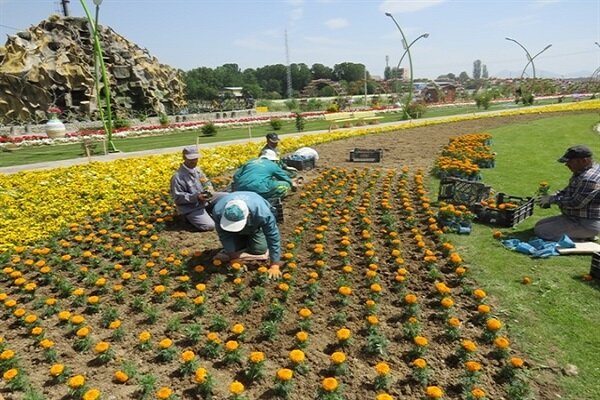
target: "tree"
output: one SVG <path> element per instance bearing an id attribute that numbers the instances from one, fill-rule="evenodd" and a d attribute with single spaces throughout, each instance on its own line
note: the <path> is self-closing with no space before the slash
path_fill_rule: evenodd
<path id="1" fill-rule="evenodd" d="M 463 83 L 467 82 L 470 78 L 466 72 L 467 71 L 464 71 L 460 73 L 458 78 L 461 83 Z"/>
<path id="2" fill-rule="evenodd" d="M 312 65 L 311 70 L 312 75 L 312 79 L 316 80 L 321 79 L 328 79 L 333 80 L 334 76 L 333 69 L 322 64 L 317 63 Z"/>
<path id="3" fill-rule="evenodd" d="M 481 60 L 475 60 L 473 64 L 473 79 L 477 80 L 481 79 Z"/>
<path id="4" fill-rule="evenodd" d="M 312 79 L 312 75 L 311 71 L 306 64 L 302 63 L 300 64 L 292 64 L 290 65 L 292 81 L 292 89 L 299 92 L 310 83 Z"/>
<path id="5" fill-rule="evenodd" d="M 484 64 L 482 67 L 482 73 L 481 77 L 484 79 L 488 79 L 488 73 L 487 66 Z"/>
<path id="6" fill-rule="evenodd" d="M 347 62 L 342 63 L 334 65 L 333 71 L 335 76 L 336 80 L 340 81 L 344 81 L 351 82 L 360 80 L 364 79 L 365 71 L 365 67 L 363 64 L 359 64 Z"/>

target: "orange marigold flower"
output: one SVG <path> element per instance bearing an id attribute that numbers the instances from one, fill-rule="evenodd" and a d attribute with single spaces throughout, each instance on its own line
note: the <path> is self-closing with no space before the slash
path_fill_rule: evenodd
<path id="1" fill-rule="evenodd" d="M 110 321 L 109 328 L 110 329 L 114 330 L 119 328 L 120 327 L 122 322 L 119 320 L 115 320 L 111 322 Z"/>
<path id="2" fill-rule="evenodd" d="M 394 398 L 390 395 L 386 393 L 381 393 L 376 396 L 376 400 L 394 400 Z"/>
<path id="3" fill-rule="evenodd" d="M 236 335 L 240 335 L 240 334 L 244 333 L 245 329 L 244 325 L 240 323 L 236 323 L 238 324 L 234 324 L 231 329 L 231 332 Z"/>
<path id="4" fill-rule="evenodd" d="M 292 379 L 293 377 L 293 371 L 290 369 L 286 368 L 282 368 L 277 371 L 277 379 L 281 381 L 288 381 Z"/>
<path id="5" fill-rule="evenodd" d="M 52 377 L 57 377 L 61 375 L 65 370 L 65 366 L 62 364 L 55 364 L 50 367 L 49 372 Z"/>
<path id="6" fill-rule="evenodd" d="M 298 342 L 305 342 L 308 338 L 308 333 L 304 331 L 300 331 L 296 333 L 296 338 Z"/>
<path id="7" fill-rule="evenodd" d="M 523 367 L 524 364 L 524 360 L 518 357 L 512 357 L 510 360 L 511 365 L 515 368 L 519 368 Z"/>
<path id="8" fill-rule="evenodd" d="M 451 308 L 455 303 L 453 299 L 449 297 L 445 297 L 441 300 L 440 304 L 441 302 L 442 307 L 447 308 Z"/>
<path id="9" fill-rule="evenodd" d="M 477 308 L 478 312 L 482 314 L 486 314 L 490 312 L 491 311 L 491 307 L 489 305 L 483 304 L 479 304 Z"/>
<path id="10" fill-rule="evenodd" d="M 3 378 L 5 381 L 9 381 L 13 379 L 19 374 L 19 370 L 15 368 L 10 368 L 12 369 L 9 369 L 3 373 Z"/>
<path id="11" fill-rule="evenodd" d="M 235 395 L 239 395 L 243 393 L 245 389 L 244 385 L 240 382 L 239 381 L 235 381 L 230 384 L 229 389 L 230 393 L 234 394 Z"/>
<path id="12" fill-rule="evenodd" d="M 117 370 L 114 374 L 114 380 L 119 383 L 124 383 L 128 381 L 129 380 L 129 376 L 123 371 L 121 370 Z"/>
<path id="13" fill-rule="evenodd" d="M 475 398 L 477 399 L 484 398 L 486 394 L 484 390 L 476 387 L 471 390 L 471 395 Z"/>
<path id="14" fill-rule="evenodd" d="M 225 345 L 226 350 L 230 352 L 233 351 L 237 350 L 239 348 L 239 344 L 237 341 L 233 340 L 230 340 L 226 342 Z"/>
<path id="15" fill-rule="evenodd" d="M 421 336 L 415 336 L 413 340 L 414 340 L 414 343 L 418 346 L 423 347 L 428 345 L 428 341 L 425 337 Z"/>
<path id="16" fill-rule="evenodd" d="M 486 321 L 486 326 L 488 330 L 493 331 L 497 331 L 502 328 L 502 323 L 500 320 L 493 318 L 491 318 Z"/>
<path id="17" fill-rule="evenodd" d="M 263 352 L 255 351 L 256 352 L 251 352 L 249 358 L 250 362 L 255 363 L 255 364 L 263 362 L 265 360 L 265 356 Z"/>
<path id="18" fill-rule="evenodd" d="M 157 398 L 163 400 L 168 399 L 173 393 L 171 389 L 167 387 L 160 387 L 156 393 Z"/>
<path id="19" fill-rule="evenodd" d="M 85 392 L 82 398 L 84 400 L 96 400 L 100 399 L 101 395 L 101 394 L 100 390 L 94 388 Z"/>
<path id="20" fill-rule="evenodd" d="M 69 379 L 67 383 L 70 388 L 75 389 L 83 387 L 86 381 L 84 376 L 82 375 L 75 375 Z"/>
<path id="21" fill-rule="evenodd" d="M 379 362 L 374 367 L 377 374 L 381 376 L 384 376 L 389 374 L 391 369 L 390 369 L 389 365 L 385 362 Z"/>
<path id="22" fill-rule="evenodd" d="M 459 327 L 461 323 L 459 319 L 455 317 L 450 317 L 447 322 L 448 322 L 448 325 L 455 328 Z"/>
<path id="23" fill-rule="evenodd" d="M 102 342 L 98 342 L 95 347 L 95 352 L 100 354 L 103 353 L 104 353 L 109 350 L 110 346 L 111 345 L 107 342 L 101 341 Z"/>
<path id="24" fill-rule="evenodd" d="M 367 320 L 370 325 L 378 325 L 379 323 L 379 322 L 378 318 L 374 315 L 369 315 L 368 317 L 367 315 Z"/>
<path id="25" fill-rule="evenodd" d="M 338 288 L 338 292 L 339 294 L 344 296 L 348 296 L 352 294 L 352 290 L 350 287 L 344 286 L 342 286 Z"/>
<path id="26" fill-rule="evenodd" d="M 466 361 L 465 364 L 466 369 L 470 372 L 479 372 L 481 369 L 481 365 L 479 362 L 473 361 Z"/>
<path id="27" fill-rule="evenodd" d="M 346 356 L 343 352 L 339 352 L 339 351 L 331 354 L 330 358 L 332 363 L 337 364 L 341 364 L 345 362 L 346 360 Z"/>
<path id="28" fill-rule="evenodd" d="M 303 308 L 299 310 L 299 315 L 303 318 L 308 318 L 312 315 L 312 311 L 310 309 L 306 308 Z"/>
<path id="29" fill-rule="evenodd" d="M 509 339 L 504 337 L 497 337 L 494 341 L 495 346 L 499 349 L 506 349 L 509 347 L 510 343 Z"/>
<path id="30" fill-rule="evenodd" d="M 143 331 L 138 335 L 139 342 L 144 343 L 149 341 L 151 337 L 151 333 L 147 331 Z"/>
<path id="31" fill-rule="evenodd" d="M 202 384 L 206 382 L 206 380 L 208 377 L 208 373 L 206 369 L 201 367 L 195 371 L 194 382 L 198 384 Z"/>
<path id="32" fill-rule="evenodd" d="M 83 338 L 88 336 L 90 332 L 90 328 L 86 327 L 83 327 L 76 331 L 76 336 L 80 338 Z"/>
<path id="33" fill-rule="evenodd" d="M 332 377 L 328 377 L 323 379 L 321 386 L 324 391 L 328 392 L 332 392 L 336 391 L 339 385 L 338 380 Z"/>
<path id="34" fill-rule="evenodd" d="M 159 343 L 159 347 L 162 349 L 166 349 L 172 346 L 173 342 L 170 338 L 163 338 Z"/>
<path id="35" fill-rule="evenodd" d="M 194 352 L 190 350 L 185 350 L 181 355 L 181 360 L 186 363 L 192 362 L 195 358 L 195 354 Z"/>
<path id="36" fill-rule="evenodd" d="M 442 389 L 440 387 L 436 386 L 428 386 L 426 389 L 426 396 L 430 398 L 439 399 L 437 398 L 442 398 L 443 394 L 444 394 Z"/>
<path id="37" fill-rule="evenodd" d="M 473 291 L 473 295 L 475 298 L 480 300 L 486 297 L 487 295 L 485 291 L 481 289 L 476 289 Z"/>
<path id="38" fill-rule="evenodd" d="M 378 293 L 380 293 L 382 290 L 382 286 L 377 283 L 373 283 L 370 287 L 371 292 Z"/>
<path id="39" fill-rule="evenodd" d="M 405 295 L 404 299 L 405 303 L 410 304 L 416 304 L 417 302 L 417 296 L 414 294 L 410 293 L 406 295 Z"/>
<path id="40" fill-rule="evenodd" d="M 289 354 L 289 359 L 293 362 L 297 364 L 301 363 L 305 361 L 305 356 L 304 352 L 298 349 L 293 349 Z"/>
<path id="41" fill-rule="evenodd" d="M 427 366 L 427 361 L 421 358 L 418 358 L 412 361 L 412 365 L 416 367 L 416 368 L 423 369 Z"/>
<path id="42" fill-rule="evenodd" d="M 461 344 L 462 347 L 465 351 L 470 352 L 474 352 L 477 350 L 477 346 L 473 341 L 469 340 L 463 340 L 463 342 Z"/>

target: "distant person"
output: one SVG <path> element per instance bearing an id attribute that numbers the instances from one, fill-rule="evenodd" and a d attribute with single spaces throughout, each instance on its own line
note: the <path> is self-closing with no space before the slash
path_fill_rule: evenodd
<path id="1" fill-rule="evenodd" d="M 272 132 L 273 133 L 268 133 L 266 136 L 266 143 L 261 150 L 259 154 L 259 158 L 263 153 L 263 152 L 267 150 L 271 150 L 275 152 L 278 158 L 280 158 L 279 156 L 279 152 L 277 148 L 278 144 L 280 140 L 278 135 L 277 134 Z"/>
<path id="2" fill-rule="evenodd" d="M 294 189 L 294 184 L 288 174 L 283 170 L 279 164 L 279 158 L 274 150 L 266 149 L 258 159 L 251 160 L 242 165 L 233 175 L 232 187 L 233 191 L 248 191 L 257 193 L 267 200 L 281 198 L 287 195 L 289 191 Z"/>
<path id="3" fill-rule="evenodd" d="M 567 186 L 553 195 L 543 196 L 538 199 L 539 205 L 543 208 L 548 208 L 555 203 L 560 209 L 561 215 L 541 219 L 534 227 L 535 234 L 544 240 L 557 241 L 565 234 L 574 241 L 582 241 L 595 240 L 600 230 L 600 166 L 592 161 L 593 153 L 586 145 L 577 145 L 569 148 L 558 161 L 565 164 L 571 171 L 572 175 Z"/>
<path id="4" fill-rule="evenodd" d="M 270 260 L 269 276 L 275 278 L 280 277 L 281 242 L 280 233 L 269 203 L 257 193 L 240 191 L 229 193 L 221 197 L 215 202 L 212 214 L 213 218 L 216 223 L 216 231 L 223 246 L 223 251 L 216 257 L 224 261 L 230 261 L 238 259 L 245 260 Z"/>
<path id="5" fill-rule="evenodd" d="M 187 146 L 182 150 L 183 162 L 179 168 L 172 177 L 170 183 L 170 190 L 171 196 L 175 204 L 179 215 L 182 215 L 191 224 L 201 232 L 215 230 L 215 225 L 213 219 L 211 218 L 206 209 L 212 197 L 216 194 L 210 181 L 198 166 L 198 161 L 200 157 L 198 150 L 196 146 Z"/>

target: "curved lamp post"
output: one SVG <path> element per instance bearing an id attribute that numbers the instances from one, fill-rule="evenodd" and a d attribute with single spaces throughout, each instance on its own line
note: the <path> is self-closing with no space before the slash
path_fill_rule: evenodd
<path id="1" fill-rule="evenodd" d="M 413 45 L 415 43 L 420 39 L 423 38 L 427 38 L 429 37 L 429 33 L 424 33 L 411 42 L 406 48 L 405 46 L 405 50 L 399 61 L 397 65 L 397 69 L 399 70 L 401 63 L 403 59 L 406 55 L 408 53 L 408 49 L 410 49 Z"/>
<path id="2" fill-rule="evenodd" d="M 513 42 L 520 46 L 525 52 L 528 61 L 521 75 L 521 79 L 522 79 L 529 64 L 533 65 L 532 66 L 533 74 L 533 79 L 537 78 L 536 77 L 534 59 L 552 46 L 552 44 L 547 45 L 546 47 L 532 57 L 528 50 L 524 47 L 521 43 L 514 39 L 509 37 L 506 37 L 505 39 Z"/>
<path id="3" fill-rule="evenodd" d="M 407 45 L 408 42 L 404 33 L 399 25 L 391 13 L 387 12 L 386 11 L 385 15 L 391 18 L 398 29 L 402 37 L 402 42 L 405 49 L 406 54 L 408 54 L 410 73 L 409 80 L 410 78 L 409 85 L 409 91 L 407 100 L 406 105 L 404 108 L 404 116 L 410 118 L 407 109 L 410 104 L 412 100 L 413 90 L 413 73 L 412 58 L 410 52 L 410 47 L 414 42 L 409 45 Z"/>
<path id="4" fill-rule="evenodd" d="M 85 0 L 80 0 L 82 7 L 91 26 L 94 42 L 95 56 L 99 64 L 100 69 L 102 73 L 103 86 L 106 104 L 106 113 L 107 118 L 104 118 L 103 109 L 100 105 L 99 110 L 107 137 L 108 147 L 108 152 L 118 152 L 112 140 L 112 117 L 110 97 L 110 89 L 108 77 L 103 57 L 101 44 L 99 38 L 97 21 L 99 9 L 99 7 L 103 0 L 92 0 L 96 6 L 96 20 L 94 21 L 87 7 Z M 98 78 L 96 79 L 96 89 L 98 89 Z"/>

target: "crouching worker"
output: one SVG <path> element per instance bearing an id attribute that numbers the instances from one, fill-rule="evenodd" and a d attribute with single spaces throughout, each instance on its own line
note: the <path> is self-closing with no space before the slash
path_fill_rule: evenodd
<path id="1" fill-rule="evenodd" d="M 281 274 L 280 270 L 281 246 L 280 233 L 269 203 L 259 195 L 253 192 L 233 192 L 220 197 L 215 203 L 211 214 L 216 224 L 216 230 L 224 250 L 216 257 L 223 261 L 230 261 L 238 259 L 247 261 L 251 260 L 262 261 L 270 260 L 270 267 L 268 271 L 269 278 L 279 278 Z"/>
<path id="2" fill-rule="evenodd" d="M 215 229 L 215 223 L 208 213 L 207 208 L 210 204 L 211 199 L 214 201 L 219 194 L 214 192 L 212 184 L 203 172 L 198 166 L 198 161 L 200 157 L 198 150 L 196 146 L 188 146 L 183 149 L 183 162 L 179 168 L 171 178 L 170 187 L 171 196 L 176 206 L 179 215 L 183 216 L 187 221 L 200 231 L 211 231 Z"/>
<path id="3" fill-rule="evenodd" d="M 279 158 L 273 150 L 265 150 L 259 158 L 248 161 L 237 170 L 233 176 L 233 180 L 232 185 L 233 191 L 247 191 L 256 193 L 268 200 L 285 197 L 290 190 L 294 190 L 294 185 L 288 174 L 278 164 Z"/>

